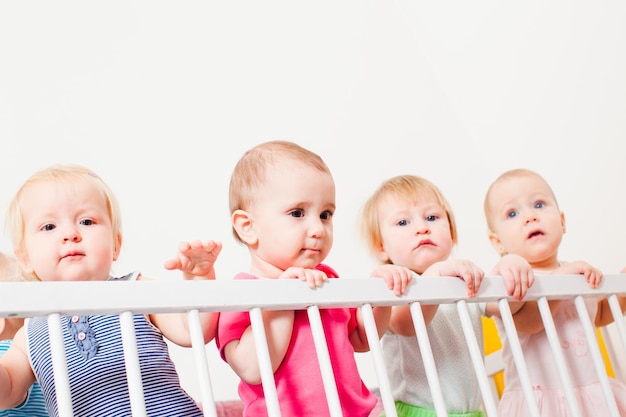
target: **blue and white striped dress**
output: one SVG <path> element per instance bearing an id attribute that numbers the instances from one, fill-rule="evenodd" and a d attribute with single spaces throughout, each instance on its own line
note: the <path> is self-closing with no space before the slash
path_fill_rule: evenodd
<path id="1" fill-rule="evenodd" d="M 132 415 L 129 396 L 120 328 L 120 320 L 118 315 L 98 316 L 65 316 L 61 318 L 74 415 L 83 417 L 120 416 L 126 417 Z M 168 347 L 160 331 L 142 314 L 134 314 L 134 322 L 147 416 L 202 416 L 202 412 L 191 397 L 182 388 L 174 365 L 169 355 Z M 30 359 L 36 376 L 41 385 L 50 414 L 58 416 L 47 317 L 38 317 L 27 320 L 27 341 Z M 134 279 L 134 275 L 120 279 Z"/>

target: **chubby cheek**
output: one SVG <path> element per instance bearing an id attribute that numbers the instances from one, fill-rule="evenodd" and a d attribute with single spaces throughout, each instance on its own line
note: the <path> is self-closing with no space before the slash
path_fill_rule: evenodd
<path id="1" fill-rule="evenodd" d="M 326 247 L 329 252 L 334 242 L 333 230 L 331 228 L 327 233 L 324 246 Z"/>
<path id="2" fill-rule="evenodd" d="M 402 265 L 406 264 L 408 259 L 410 259 L 410 254 L 408 250 L 408 246 L 402 244 L 397 240 L 392 239 L 390 240 L 386 240 L 387 243 L 383 245 L 383 252 L 381 252 L 381 260 L 390 262 L 397 265 Z"/>

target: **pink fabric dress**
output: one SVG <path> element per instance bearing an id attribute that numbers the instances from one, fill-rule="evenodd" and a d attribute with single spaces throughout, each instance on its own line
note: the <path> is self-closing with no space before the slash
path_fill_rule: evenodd
<path id="1" fill-rule="evenodd" d="M 325 394 L 309 321 L 306 310 L 300 310 L 295 312 L 292 338 L 286 356 L 274 375 L 281 413 L 284 416 L 326 417 L 330 415 Z M 357 417 L 372 416 L 377 404 L 377 398 L 365 385 L 360 377 L 354 354 L 354 349 L 347 335 L 357 327 L 356 309 L 340 308 L 319 309 L 341 404 L 344 416 Z M 219 315 L 217 346 L 224 359 L 224 346 L 234 340 L 240 339 L 243 333 L 250 325 L 249 312 L 224 312 Z M 243 415 L 247 417 L 260 417 L 267 416 L 267 411 L 262 384 L 255 385 L 240 381 L 238 392 L 244 407 Z M 324 264 L 317 268 L 322 270 L 331 278 L 336 277 L 336 273 Z M 234 279 L 259 279 L 251 275 L 241 272 Z"/>
<path id="2" fill-rule="evenodd" d="M 589 347 L 573 300 L 564 300 L 554 316 L 554 320 L 563 354 L 582 415 L 586 417 L 610 415 L 607 406 L 591 356 Z M 571 416 L 546 333 L 543 329 L 542 331 L 533 335 L 518 333 L 518 335 L 541 416 L 550 417 L 567 417 Z M 498 407 L 499 415 L 510 417 L 524 417 L 530 415 L 526 403 L 503 324 L 499 318 L 494 317 L 502 341 L 505 370 L 505 388 Z M 626 416 L 626 385 L 611 377 L 610 383 L 621 416 Z M 585 304 L 593 323 L 597 311 L 598 298 L 585 298 Z"/>

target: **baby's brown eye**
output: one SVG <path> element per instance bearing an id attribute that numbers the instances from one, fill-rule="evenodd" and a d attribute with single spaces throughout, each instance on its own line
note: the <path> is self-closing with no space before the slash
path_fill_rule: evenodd
<path id="1" fill-rule="evenodd" d="M 296 217 L 299 218 L 304 216 L 304 211 L 300 209 L 295 209 L 297 210 L 293 210 L 289 213 L 292 217 Z"/>

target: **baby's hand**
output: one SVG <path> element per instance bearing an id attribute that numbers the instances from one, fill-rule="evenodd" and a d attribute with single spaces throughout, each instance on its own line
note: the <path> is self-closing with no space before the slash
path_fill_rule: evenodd
<path id="1" fill-rule="evenodd" d="M 520 300 L 526 296 L 529 287 L 534 284 L 534 273 L 531 266 L 525 259 L 518 255 L 512 254 L 508 254 L 503 256 L 493 269 L 492 274 L 502 276 L 504 280 L 507 293 L 512 296 L 515 300 Z"/>
<path id="2" fill-rule="evenodd" d="M 317 269 L 310 269 L 299 267 L 290 267 L 280 274 L 279 279 L 298 279 L 307 284 L 311 288 L 321 287 L 324 282 L 328 280 L 326 273 Z"/>
<path id="3" fill-rule="evenodd" d="M 467 260 L 447 260 L 445 261 L 437 262 L 423 272 L 422 276 L 452 276 L 462 278 L 466 283 L 469 298 L 475 296 L 478 292 L 482 281 L 484 277 L 484 271 L 471 261 Z"/>
<path id="4" fill-rule="evenodd" d="M 413 273 L 410 269 L 390 264 L 379 265 L 372 273 L 371 277 L 383 278 L 388 288 L 393 291 L 396 296 L 404 295 L 407 285 L 412 281 Z"/>
<path id="5" fill-rule="evenodd" d="M 597 288 L 600 284 L 602 280 L 603 276 L 602 272 L 598 269 L 592 266 L 584 261 L 576 261 L 563 265 L 552 272 L 552 274 L 580 274 L 584 275 L 585 279 L 589 284 L 591 288 Z"/>
<path id="6" fill-rule="evenodd" d="M 200 241 L 184 242 L 180 242 L 178 252 L 175 257 L 164 262 L 164 267 L 169 270 L 173 270 L 177 269 L 182 271 L 185 279 L 216 279 L 215 275 L 214 264 L 222 248 L 222 243 L 210 240 L 204 242 Z"/>

